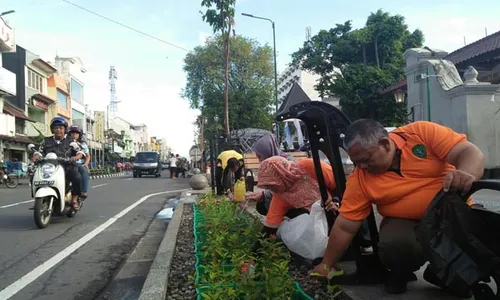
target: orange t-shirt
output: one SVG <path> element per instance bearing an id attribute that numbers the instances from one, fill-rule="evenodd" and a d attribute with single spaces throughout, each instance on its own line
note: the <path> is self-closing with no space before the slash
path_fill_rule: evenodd
<path id="1" fill-rule="evenodd" d="M 398 128 L 390 133 L 390 137 L 401 151 L 400 174 L 390 170 L 380 174 L 372 174 L 362 169 L 357 167 L 348 179 L 346 189 L 339 212 L 347 219 L 359 221 L 365 219 L 371 213 L 371 203 L 375 204 L 379 213 L 383 216 L 418 220 L 422 218 L 434 197 L 442 189 L 445 174 L 456 167 L 446 162 L 446 157 L 453 147 L 458 144 L 466 141 L 466 136 L 455 132 L 449 128 L 438 124 L 424 121 L 419 121 Z"/>
<path id="2" fill-rule="evenodd" d="M 269 227 L 277 228 L 282 222 L 287 212 L 294 207 L 289 204 L 277 193 L 273 193 L 273 196 L 271 202 L 265 221 L 265 225 Z M 321 165 L 326 186 L 328 191 L 332 193 L 335 188 L 335 182 L 332 167 L 328 164 L 324 162 L 321 162 Z M 316 181 L 317 181 L 317 177 L 315 172 L 314 163 L 313 159 L 307 158 L 309 159 L 303 159 L 297 162 L 300 165 L 305 169 L 308 175 Z M 308 206 L 307 209 L 311 209 Z"/>

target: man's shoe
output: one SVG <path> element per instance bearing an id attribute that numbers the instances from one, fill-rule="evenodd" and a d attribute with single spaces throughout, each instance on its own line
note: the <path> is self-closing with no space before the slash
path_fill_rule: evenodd
<path id="1" fill-rule="evenodd" d="M 423 275 L 424 280 L 425 280 L 430 283 L 441 288 L 449 293 L 450 295 L 464 299 L 471 298 L 472 296 L 472 292 L 470 288 L 463 290 L 451 289 L 442 283 L 440 279 L 437 277 L 435 273 L 431 271 L 429 267 L 427 267 Z"/>
<path id="2" fill-rule="evenodd" d="M 86 199 L 88 197 L 87 192 L 81 192 L 80 197 L 82 199 Z"/>

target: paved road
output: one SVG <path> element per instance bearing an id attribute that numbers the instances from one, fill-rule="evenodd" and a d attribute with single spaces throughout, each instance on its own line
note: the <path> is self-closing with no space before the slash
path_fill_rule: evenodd
<path id="1" fill-rule="evenodd" d="M 12 190 L 0 188 L 0 299 L 14 299 L 18 300 L 39 299 L 94 299 L 109 281 L 126 255 L 132 251 L 135 245 L 146 230 L 154 214 L 160 210 L 168 195 L 162 194 L 145 199 L 144 196 L 155 193 L 184 189 L 188 187 L 187 179 L 170 180 L 165 178 L 165 172 L 162 178 L 142 178 L 120 177 L 92 180 L 88 199 L 83 209 L 73 219 L 61 218 L 54 219 L 48 228 L 41 230 L 34 225 L 32 206 L 29 187 L 21 186 Z"/>

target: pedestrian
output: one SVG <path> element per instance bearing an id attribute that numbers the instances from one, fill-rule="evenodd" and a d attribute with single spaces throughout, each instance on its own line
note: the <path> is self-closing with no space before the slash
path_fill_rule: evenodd
<path id="1" fill-rule="evenodd" d="M 176 165 L 177 161 L 177 159 L 172 152 L 169 162 L 170 162 L 170 177 L 171 179 L 175 179 L 176 177 L 177 169 Z"/>

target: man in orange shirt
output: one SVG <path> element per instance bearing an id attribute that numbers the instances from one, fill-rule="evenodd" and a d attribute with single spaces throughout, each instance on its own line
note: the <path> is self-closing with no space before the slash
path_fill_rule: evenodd
<path id="1" fill-rule="evenodd" d="M 415 229 L 435 195 L 441 190 L 467 192 L 474 181 L 480 179 L 484 171 L 484 160 L 482 152 L 474 145 L 466 140 L 465 135 L 459 134 L 446 127 L 434 123 L 421 121 L 405 125 L 389 133 L 376 121 L 363 119 L 353 122 L 347 131 L 344 140 L 348 153 L 356 168 L 347 181 L 347 185 L 339 211 L 339 215 L 331 231 L 327 249 L 322 262 L 313 271 L 326 276 L 333 266 L 341 257 L 348 247 L 363 221 L 370 213 L 372 204 L 376 204 L 378 212 L 384 217 L 380 227 L 379 255 L 382 263 L 391 272 L 386 284 L 386 291 L 390 293 L 402 293 L 406 291 L 407 281 L 425 262 L 420 245 L 416 239 Z M 440 287 L 446 288 L 428 268 L 424 273 L 424 279 Z"/>

